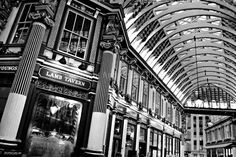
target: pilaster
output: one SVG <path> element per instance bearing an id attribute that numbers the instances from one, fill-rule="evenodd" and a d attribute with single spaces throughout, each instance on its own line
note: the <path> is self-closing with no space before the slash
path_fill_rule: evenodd
<path id="1" fill-rule="evenodd" d="M 125 157 L 126 141 L 127 128 L 128 124 L 128 116 L 124 116 L 123 128 L 122 135 L 122 140 L 121 153 L 122 157 Z"/>

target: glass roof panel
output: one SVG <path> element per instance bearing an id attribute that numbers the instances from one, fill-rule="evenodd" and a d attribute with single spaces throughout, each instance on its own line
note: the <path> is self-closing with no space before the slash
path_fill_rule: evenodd
<path id="1" fill-rule="evenodd" d="M 236 19 L 236 8 L 220 1 L 208 0 L 186 0 L 182 1 L 176 0 L 171 1 L 160 0 L 148 2 L 148 8 L 141 8 L 137 6 L 127 5 L 127 8 L 124 8 L 125 17 L 124 19 L 128 34 L 128 36 L 132 46 L 162 80 L 174 93 L 180 102 L 188 104 L 190 98 L 196 97 L 196 93 L 194 92 L 198 87 L 194 84 L 196 84 L 197 73 L 196 69 L 205 70 L 208 74 L 210 73 L 216 77 L 220 74 L 217 71 L 222 71 L 221 75 L 226 73 L 225 67 L 231 71 L 231 74 L 236 76 Z M 235 77 L 231 78 L 227 81 L 226 79 L 210 80 L 215 83 L 222 92 L 223 93 L 227 93 L 234 101 L 236 90 L 226 83 L 231 82 L 236 82 Z M 224 108 L 224 100 L 223 95 L 219 95 L 217 100 L 211 98 L 213 104 L 218 105 Z M 200 85 L 203 90 L 208 91 L 203 81 Z M 204 92 L 199 92 L 200 96 L 205 99 Z M 150 16 L 146 16 L 145 20 L 141 20 L 146 13 Z M 144 3 L 144 1 L 139 0 L 135 0 L 131 2 L 137 1 L 140 3 Z M 211 87 L 209 93 L 213 92 L 215 88 Z M 218 69 L 210 72 L 209 69 Z M 185 86 L 189 86 L 189 89 L 184 89 Z M 183 81 L 188 79 L 192 81 Z M 236 101 L 231 104 L 236 104 Z M 217 102 L 219 99 L 221 102 Z"/>

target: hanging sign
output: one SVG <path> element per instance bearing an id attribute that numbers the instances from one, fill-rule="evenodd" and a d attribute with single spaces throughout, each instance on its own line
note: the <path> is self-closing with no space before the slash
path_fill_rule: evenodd
<path id="1" fill-rule="evenodd" d="M 40 77 L 54 81 L 68 85 L 72 86 L 73 87 L 78 87 L 87 90 L 89 90 L 91 86 L 91 83 L 88 81 L 79 77 L 72 75 L 69 74 L 62 71 L 57 70 L 53 69 L 51 69 L 43 67 L 43 68 L 40 69 L 39 72 Z"/>

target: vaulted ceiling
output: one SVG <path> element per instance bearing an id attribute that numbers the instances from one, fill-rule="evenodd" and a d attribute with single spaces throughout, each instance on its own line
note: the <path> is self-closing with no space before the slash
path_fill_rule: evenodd
<path id="1" fill-rule="evenodd" d="M 226 105 L 235 104 L 236 96 L 236 7 L 221 0 L 126 0 L 123 4 L 125 16 L 124 20 L 131 45 L 147 63 L 180 101 L 186 105 L 191 105 L 193 100 L 200 98 L 209 104 L 207 107 L 214 102 L 220 102 Z"/>

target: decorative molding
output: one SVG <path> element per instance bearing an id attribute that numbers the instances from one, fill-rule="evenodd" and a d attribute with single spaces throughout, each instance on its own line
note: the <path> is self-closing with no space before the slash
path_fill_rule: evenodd
<path id="1" fill-rule="evenodd" d="M 29 16 L 33 21 L 37 21 L 42 23 L 49 27 L 52 27 L 54 24 L 54 22 L 52 18 L 54 17 L 54 11 L 52 5 L 49 3 L 40 3 L 35 5 L 35 12 L 31 12 L 29 15 Z"/>
<path id="2" fill-rule="evenodd" d="M 124 55 L 122 54 L 127 53 L 127 50 L 122 48 L 121 44 L 124 40 L 124 36 L 122 35 L 120 35 L 120 28 L 121 28 L 120 24 L 120 20 L 117 19 L 116 15 L 111 15 L 107 17 L 107 21 L 108 21 L 105 27 L 104 34 L 103 32 L 102 39 L 100 45 L 101 48 L 105 50 L 109 50 L 117 54 L 119 54 Z"/>
<path id="3" fill-rule="evenodd" d="M 42 80 L 37 80 L 36 83 L 36 87 L 47 91 L 54 92 L 62 94 L 73 97 L 82 99 L 87 100 L 88 100 L 88 93 L 82 92 L 80 91 L 82 90 L 78 90 L 68 87 L 63 86 L 65 85 L 59 85 L 52 82 L 50 82 Z"/>

